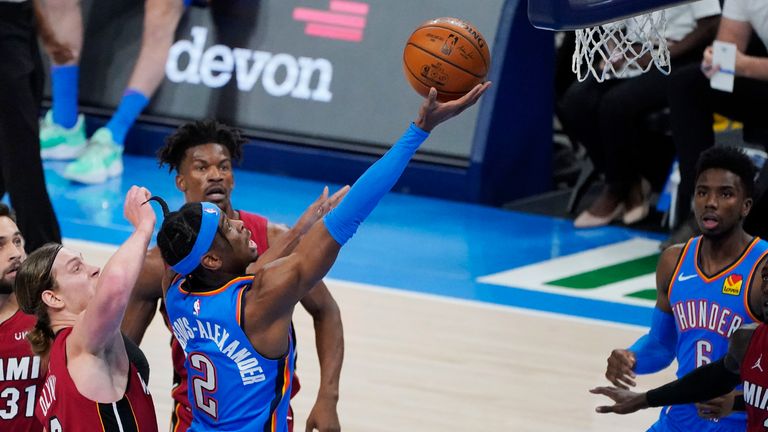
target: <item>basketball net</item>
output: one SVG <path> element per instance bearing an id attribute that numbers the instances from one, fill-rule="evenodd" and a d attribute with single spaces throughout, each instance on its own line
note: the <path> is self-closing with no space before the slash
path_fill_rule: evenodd
<path id="1" fill-rule="evenodd" d="M 599 83 L 606 79 L 632 77 L 648 71 L 654 65 L 667 76 L 671 70 L 669 49 L 665 35 L 667 22 L 665 12 L 661 10 L 594 27 L 576 30 L 576 45 L 571 68 L 581 82 L 591 73 Z"/>

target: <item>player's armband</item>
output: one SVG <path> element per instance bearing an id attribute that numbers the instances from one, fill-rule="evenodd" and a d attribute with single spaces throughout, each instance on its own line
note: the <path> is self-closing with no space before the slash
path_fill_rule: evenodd
<path id="1" fill-rule="evenodd" d="M 364 173 L 355 183 L 340 204 L 323 219 L 329 233 L 340 245 L 344 245 L 354 234 L 361 223 L 366 218 L 381 199 L 394 185 L 399 178 L 409 161 L 420 145 L 430 135 L 412 123 L 409 128 L 393 147 Z"/>
<path id="2" fill-rule="evenodd" d="M 662 370 L 671 364 L 675 357 L 675 350 L 677 342 L 677 334 L 673 315 L 665 312 L 655 307 L 652 316 L 652 324 L 649 333 L 643 336 L 634 343 L 628 350 L 634 352 L 636 359 L 635 372 L 641 374 L 653 373 Z"/>

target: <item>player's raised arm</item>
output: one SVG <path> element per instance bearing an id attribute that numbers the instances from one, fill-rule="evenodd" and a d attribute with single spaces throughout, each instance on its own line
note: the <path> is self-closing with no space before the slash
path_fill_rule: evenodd
<path id="1" fill-rule="evenodd" d="M 152 235 L 156 219 L 154 211 L 147 202 L 150 196 L 148 189 L 133 186 L 126 195 L 124 207 L 124 214 L 135 230 L 110 259 L 99 276 L 94 296 L 80 321 L 75 324 L 72 332 L 71 341 L 88 352 L 94 353 L 104 348 L 115 336 L 119 336 L 120 325 L 132 290 L 140 273 L 148 245 Z"/>
<path id="2" fill-rule="evenodd" d="M 487 82 L 478 85 L 460 99 L 442 103 L 437 101 L 437 91 L 433 88 L 420 107 L 417 118 L 389 151 L 370 167 L 354 184 L 342 202 L 325 217 L 322 224 L 315 224 L 298 245 L 295 252 L 289 259 L 289 264 L 296 271 L 286 273 L 284 269 L 276 269 L 264 276 L 267 280 L 272 277 L 285 279 L 276 283 L 286 292 L 282 298 L 280 310 L 289 311 L 330 269 L 340 249 L 354 234 L 361 223 L 371 212 L 385 194 L 394 186 L 413 155 L 429 135 L 430 131 L 443 122 L 459 114 L 476 103 L 484 92 L 490 87 L 491 83 Z"/>

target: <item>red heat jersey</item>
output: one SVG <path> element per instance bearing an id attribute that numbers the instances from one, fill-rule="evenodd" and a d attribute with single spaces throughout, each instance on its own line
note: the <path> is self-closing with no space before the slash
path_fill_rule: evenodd
<path id="1" fill-rule="evenodd" d="M 135 366 L 130 364 L 128 384 L 123 399 L 112 403 L 98 403 L 83 396 L 77 389 L 67 368 L 66 349 L 66 341 L 73 328 L 67 328 L 58 333 L 52 344 L 45 384 L 41 390 L 35 413 L 37 417 L 50 432 L 90 432 L 94 431 L 115 432 L 141 431 L 146 432 L 158 432 L 157 422 L 152 399 L 146 384 L 141 378 Z"/>
<path id="2" fill-rule="evenodd" d="M 747 432 L 765 432 L 768 428 L 768 325 L 760 324 L 755 331 L 752 336 L 740 369 L 742 378 L 747 417 Z"/>
<path id="3" fill-rule="evenodd" d="M 26 338 L 26 333 L 34 327 L 37 319 L 18 310 L 15 314 L 0 324 L 0 431 L 29 432 L 39 432 L 43 430 L 42 425 L 34 415 L 35 403 L 43 384 L 44 376 L 41 372 L 40 358 L 33 355 L 30 345 Z"/>
<path id="4" fill-rule="evenodd" d="M 261 254 L 269 248 L 268 235 L 268 220 L 262 216 L 240 210 L 239 211 L 239 216 L 245 227 L 251 231 L 251 238 L 256 244 L 258 253 Z"/>
<path id="5" fill-rule="evenodd" d="M 188 430 L 192 421 L 192 414 L 188 398 L 188 391 L 187 372 L 185 366 L 185 354 L 175 337 L 171 336 L 171 350 L 173 370 L 173 386 L 171 395 L 174 401 L 174 409 L 172 413 L 171 426 L 171 432 L 184 432 Z M 259 215 L 239 210 L 240 218 L 243 222 L 245 227 L 251 231 L 251 239 L 256 243 L 258 253 L 261 254 L 269 248 L 268 237 L 268 220 Z M 301 388 L 298 378 L 295 374 L 292 381 L 291 399 Z M 173 334 L 164 305 L 161 301 L 160 312 L 169 331 Z M 293 431 L 292 410 L 289 406 L 289 431 Z"/>

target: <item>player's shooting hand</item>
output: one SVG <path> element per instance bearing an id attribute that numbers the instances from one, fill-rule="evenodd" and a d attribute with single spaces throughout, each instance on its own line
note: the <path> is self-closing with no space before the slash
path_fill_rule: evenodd
<path id="1" fill-rule="evenodd" d="M 713 50 L 712 46 L 708 46 L 704 51 L 702 60 L 701 65 L 701 69 L 704 74 L 707 78 L 711 78 L 720 70 L 720 66 L 713 64 Z"/>
<path id="2" fill-rule="evenodd" d="M 308 432 L 312 432 L 316 430 L 320 432 L 338 432 L 341 430 L 335 401 L 319 398 L 313 407 L 307 419 L 305 431 Z"/>
<path id="3" fill-rule="evenodd" d="M 156 217 L 154 211 L 148 201 L 151 195 L 148 189 L 133 185 L 127 193 L 124 204 L 124 217 L 133 225 L 136 230 L 143 230 L 151 233 L 155 227 Z"/>
<path id="4" fill-rule="evenodd" d="M 437 89 L 431 88 L 429 94 L 420 107 L 418 117 L 414 123 L 423 130 L 429 132 L 441 123 L 459 114 L 476 103 L 485 91 L 491 86 L 491 82 L 489 81 L 476 86 L 466 94 L 457 100 L 442 102 L 437 101 Z"/>
<path id="5" fill-rule="evenodd" d="M 736 396 L 736 392 L 733 392 L 706 402 L 695 404 L 700 417 L 707 419 L 718 419 L 730 415 L 733 410 L 734 400 Z"/>
<path id="6" fill-rule="evenodd" d="M 636 386 L 634 379 L 636 375 L 633 371 L 636 364 L 636 359 L 633 352 L 623 349 L 614 349 L 607 360 L 606 378 L 614 385 L 622 389 L 627 389 L 631 386 Z"/>
<path id="7" fill-rule="evenodd" d="M 598 387 L 590 390 L 590 393 L 604 395 L 610 398 L 616 403 L 611 406 L 598 406 L 595 412 L 604 413 L 629 414 L 648 407 L 645 393 L 638 393 L 614 387 Z"/>

